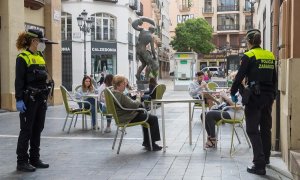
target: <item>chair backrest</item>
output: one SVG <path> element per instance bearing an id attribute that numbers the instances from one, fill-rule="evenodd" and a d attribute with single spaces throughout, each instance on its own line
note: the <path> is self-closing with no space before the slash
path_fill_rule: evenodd
<path id="1" fill-rule="evenodd" d="M 155 99 L 162 99 L 163 95 L 166 90 L 166 85 L 164 84 L 160 84 L 155 87 L 156 91 L 156 95 Z"/>
<path id="2" fill-rule="evenodd" d="M 232 80 L 227 80 L 227 86 L 230 87 L 232 86 L 233 82 Z"/>
<path id="3" fill-rule="evenodd" d="M 81 86 L 82 88 L 82 85 L 81 85 L 77 85 L 79 86 L 76 86 L 74 90 L 75 90 L 76 93 L 77 91 Z"/>
<path id="4" fill-rule="evenodd" d="M 70 113 L 70 108 L 68 100 L 68 98 L 72 98 L 71 96 L 65 87 L 61 85 L 60 87 L 63 99 L 63 104 L 64 102 L 65 109 L 67 113 Z"/>
<path id="5" fill-rule="evenodd" d="M 104 89 L 105 100 L 106 106 L 107 114 L 111 114 L 115 120 L 115 122 L 117 125 L 120 124 L 119 118 L 118 118 L 116 110 L 116 106 L 115 101 L 118 105 L 119 104 L 118 100 L 115 97 L 109 88 L 108 87 Z"/>
<path id="6" fill-rule="evenodd" d="M 209 82 L 207 85 L 209 90 L 215 91 L 217 87 L 219 87 L 217 83 L 215 82 Z"/>

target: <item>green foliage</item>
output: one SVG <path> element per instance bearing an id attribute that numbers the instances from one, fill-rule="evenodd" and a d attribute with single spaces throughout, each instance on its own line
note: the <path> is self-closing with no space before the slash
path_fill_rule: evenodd
<path id="1" fill-rule="evenodd" d="M 212 42 L 212 34 L 213 30 L 211 26 L 207 21 L 202 18 L 198 18 L 194 19 L 190 19 L 186 21 L 183 23 L 178 24 L 175 30 L 175 36 L 171 42 L 170 45 L 172 45 L 173 49 L 177 51 L 184 52 L 189 52 L 193 51 L 197 53 L 200 53 L 207 54 L 214 50 L 214 46 Z"/>

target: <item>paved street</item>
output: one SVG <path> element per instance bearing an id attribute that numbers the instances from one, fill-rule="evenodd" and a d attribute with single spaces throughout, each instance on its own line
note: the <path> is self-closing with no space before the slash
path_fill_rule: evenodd
<path id="1" fill-rule="evenodd" d="M 221 134 L 217 149 L 213 150 L 203 150 L 202 131 L 202 127 L 199 120 L 200 114 L 200 110 L 195 111 L 193 126 L 193 137 L 192 146 L 189 145 L 188 130 L 188 104 L 166 104 L 165 109 L 167 148 L 167 152 L 148 152 L 141 146 L 142 142 L 142 132 L 140 127 L 132 127 L 127 129 L 127 134 L 124 139 L 119 156 L 111 147 L 116 129 L 114 125 L 112 133 L 104 134 L 90 130 L 86 131 L 81 130 L 81 119 L 75 128 L 72 127 L 70 134 L 61 131 L 66 113 L 63 105 L 49 107 L 44 131 L 41 143 L 41 158 L 46 162 L 50 163 L 50 169 L 39 169 L 35 172 L 31 173 L 16 172 L 16 156 L 15 152 L 19 130 L 19 121 L 17 112 L 10 112 L 0 113 L 0 150 L 1 154 L 0 179 L 46 179 L 65 180 L 98 179 L 103 180 L 107 179 L 112 180 L 139 180 L 143 179 L 152 180 L 173 180 L 182 179 L 186 180 L 213 179 L 231 180 L 240 179 L 244 180 L 263 179 L 290 179 L 291 175 L 288 173 L 287 168 L 280 157 L 279 153 L 272 153 L 271 164 L 267 169 L 267 176 L 261 176 L 253 175 L 246 172 L 246 167 L 251 163 L 252 155 L 252 149 L 249 149 L 240 129 L 238 129 L 242 142 L 239 146 L 236 138 L 235 143 L 237 151 L 231 159 L 229 154 L 231 125 L 223 125 L 221 128 Z M 188 91 L 173 91 L 172 81 L 159 81 L 167 84 L 167 91 L 163 97 L 167 99 L 176 98 L 188 98 Z M 158 109 L 157 114 L 160 120 L 160 109 Z M 90 127 L 90 120 L 88 124 Z"/>

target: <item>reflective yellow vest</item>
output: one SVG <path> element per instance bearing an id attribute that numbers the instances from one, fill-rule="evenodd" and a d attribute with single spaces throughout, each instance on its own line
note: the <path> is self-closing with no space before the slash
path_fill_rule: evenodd
<path id="1" fill-rule="evenodd" d="M 265 82 L 272 81 L 273 77 L 273 71 L 275 71 L 275 58 L 272 52 L 265 50 L 261 48 L 254 48 L 245 53 L 244 53 L 250 60 L 249 70 L 247 73 L 249 82 L 253 81 L 260 82 Z"/>
<path id="2" fill-rule="evenodd" d="M 26 80 L 28 85 L 32 86 L 37 85 L 42 85 L 46 83 L 47 77 L 47 72 L 46 70 L 45 61 L 43 57 L 39 52 L 35 54 L 33 54 L 30 52 L 26 50 L 23 50 L 18 56 L 24 59 L 27 65 Z"/>

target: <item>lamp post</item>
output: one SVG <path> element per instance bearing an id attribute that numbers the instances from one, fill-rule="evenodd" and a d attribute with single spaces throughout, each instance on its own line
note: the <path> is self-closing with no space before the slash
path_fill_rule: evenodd
<path id="1" fill-rule="evenodd" d="M 227 63 L 227 58 L 228 54 L 226 53 L 230 52 L 230 43 L 228 42 L 226 42 L 226 44 L 223 49 L 224 57 L 224 74 L 227 78 L 228 80 L 228 70 L 227 65 L 228 61 Z"/>
<path id="2" fill-rule="evenodd" d="M 80 29 L 84 34 L 84 76 L 88 75 L 87 74 L 86 63 L 86 33 L 89 33 L 91 29 L 91 26 L 93 21 L 89 16 L 87 19 L 87 14 L 88 14 L 84 9 L 82 13 L 81 11 L 81 13 L 77 18 L 78 25 Z"/>

